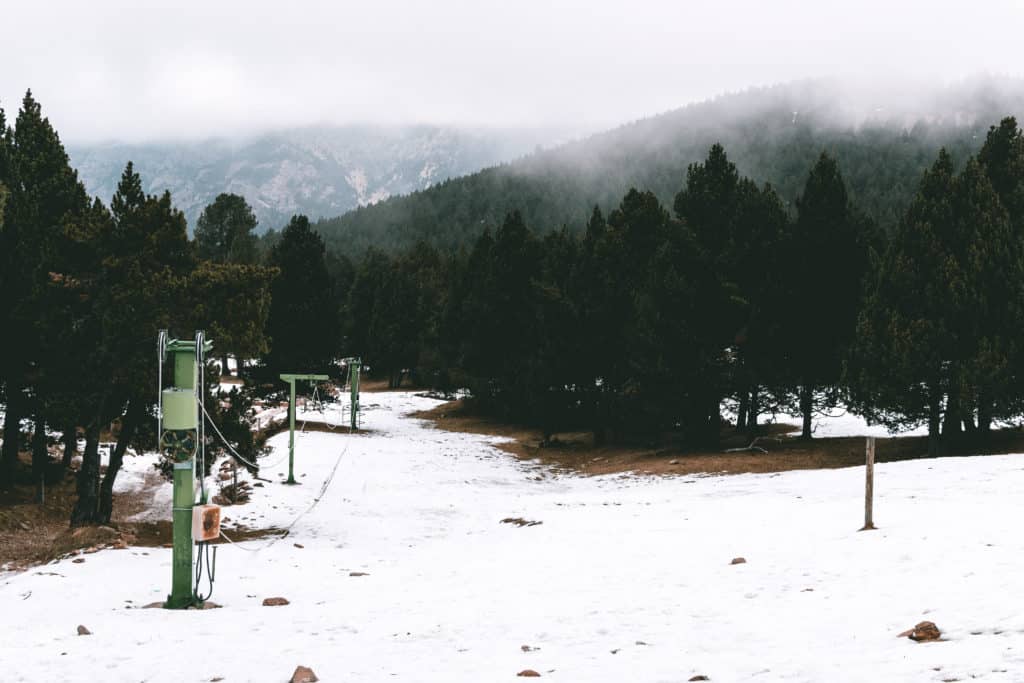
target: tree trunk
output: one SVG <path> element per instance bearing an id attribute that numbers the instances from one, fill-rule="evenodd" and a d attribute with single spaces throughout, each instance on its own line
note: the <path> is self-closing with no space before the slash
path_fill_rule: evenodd
<path id="1" fill-rule="evenodd" d="M 932 388 L 929 399 L 928 442 L 928 457 L 939 457 L 941 450 L 941 438 L 940 434 L 941 414 L 941 401 L 942 395 L 940 390 Z"/>
<path id="2" fill-rule="evenodd" d="M 747 426 L 749 403 L 750 405 L 750 393 L 745 386 L 740 392 L 740 398 L 737 413 L 736 430 L 741 432 L 746 430 Z"/>
<path id="3" fill-rule="evenodd" d="M 955 379 L 951 378 L 947 403 L 942 432 L 947 441 L 955 440 L 961 433 L 961 421 L 960 398 L 959 394 L 960 388 L 958 383 Z"/>
<path id="4" fill-rule="evenodd" d="M 143 418 L 142 411 L 136 408 L 137 401 L 131 401 L 123 418 L 120 432 L 117 443 L 111 455 L 107 470 L 100 486 L 97 516 L 97 521 L 101 524 L 109 524 L 112 516 L 113 494 L 113 487 L 117 476 L 123 462 L 123 457 L 130 442 L 133 438 L 138 426 Z"/>
<path id="5" fill-rule="evenodd" d="M 803 420 L 801 438 L 807 440 L 812 439 L 813 387 L 806 383 L 801 387 L 799 400 L 800 404 L 800 409 Z"/>
<path id="6" fill-rule="evenodd" d="M 706 408 L 703 441 L 706 446 L 710 448 L 716 448 L 719 442 L 721 419 L 721 399 L 717 393 L 709 394 L 707 401 Z"/>
<path id="7" fill-rule="evenodd" d="M 35 421 L 34 432 L 32 442 L 32 478 L 36 488 L 35 502 L 41 504 L 45 502 L 45 483 L 46 467 L 48 458 L 46 428 L 45 421 L 37 415 Z"/>
<path id="8" fill-rule="evenodd" d="M 978 413 L 978 430 L 982 439 L 987 439 L 990 433 L 991 429 L 993 408 L 989 390 L 983 387 L 979 393 L 977 415 Z"/>
<path id="9" fill-rule="evenodd" d="M 64 446 L 64 450 L 62 458 L 62 464 L 65 470 L 70 469 L 73 457 L 77 454 L 77 426 L 70 425 L 64 428 L 62 439 Z"/>
<path id="10" fill-rule="evenodd" d="M 4 426 L 4 439 L 2 449 L 0 453 L 0 487 L 6 488 L 13 485 L 18 465 L 18 451 L 20 444 L 20 424 L 23 413 L 21 387 L 9 382 L 7 389 L 8 402 Z"/>
<path id="11" fill-rule="evenodd" d="M 72 511 L 71 520 L 71 526 L 79 526 L 97 522 L 97 517 L 100 465 L 100 458 L 98 449 L 100 428 L 98 419 L 93 421 L 86 429 L 86 444 L 80 468 L 78 474 L 76 490 L 78 498 Z"/>
<path id="12" fill-rule="evenodd" d="M 751 387 L 749 394 L 749 406 L 747 418 L 746 431 L 748 436 L 753 437 L 757 435 L 758 429 L 758 418 L 760 410 L 760 399 L 757 385 L 756 384 Z"/>
<path id="13" fill-rule="evenodd" d="M 593 435 L 594 447 L 602 447 L 608 442 L 608 426 L 603 414 L 603 396 L 600 389 L 594 389 L 591 394 L 590 410 L 591 430 Z"/>
<path id="14" fill-rule="evenodd" d="M 229 367 L 228 360 L 228 355 L 222 355 L 221 364 L 221 375 L 227 376 L 231 376 L 232 374 Z"/>

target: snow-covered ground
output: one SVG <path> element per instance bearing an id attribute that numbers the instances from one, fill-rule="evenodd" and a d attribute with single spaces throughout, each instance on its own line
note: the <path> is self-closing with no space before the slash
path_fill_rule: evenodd
<path id="1" fill-rule="evenodd" d="M 297 521 L 287 539 L 220 546 L 214 597 L 224 609 L 181 612 L 135 608 L 165 597 L 170 581 L 170 549 L 112 550 L 0 577 L 0 670 L 4 681 L 286 681 L 297 664 L 309 665 L 323 681 L 513 681 L 526 668 L 558 681 L 677 682 L 702 674 L 714 681 L 1024 681 L 1024 536 L 1019 532 L 1024 465 L 1022 456 L 955 458 L 878 465 L 874 516 L 880 530 L 862 533 L 863 468 L 719 477 L 584 477 L 554 474 L 493 449 L 493 438 L 438 431 L 403 415 L 436 402 L 407 394 L 364 394 L 366 434 L 309 432 L 297 436 L 296 471 L 302 486 L 281 486 L 286 460 L 262 473 L 274 482 L 256 489 L 253 503 L 224 510 L 229 518 L 263 526 L 287 526 L 308 508 L 337 463 L 336 473 L 320 503 Z M 922 645 L 896 635 L 923 619 L 936 622 L 948 640 Z M 288 448 L 286 432 L 272 438 L 272 463 Z M 521 528 L 499 522 L 508 516 L 544 522 Z M 263 597 L 286 596 L 290 606 L 262 607 Z M 77 624 L 86 625 L 94 635 L 76 636 Z M 739 555 L 748 563 L 729 565 Z"/>

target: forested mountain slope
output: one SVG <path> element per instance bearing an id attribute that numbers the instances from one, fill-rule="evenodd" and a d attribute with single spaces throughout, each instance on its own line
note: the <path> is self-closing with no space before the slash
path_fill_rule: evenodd
<path id="1" fill-rule="evenodd" d="M 564 225 L 580 230 L 595 204 L 608 212 L 631 186 L 651 190 L 668 206 L 683 184 L 687 165 L 702 160 L 713 142 L 721 142 L 742 174 L 772 185 L 791 207 L 816 157 L 825 149 L 838 160 L 854 204 L 884 227 L 891 227 L 908 204 L 924 169 L 933 161 L 939 148 L 945 146 L 960 165 L 1002 116 L 1024 113 L 1024 81 L 981 77 L 910 99 L 914 106 L 902 106 L 892 91 L 857 92 L 830 82 L 810 81 L 745 91 L 694 104 L 492 168 L 319 222 L 317 227 L 331 248 L 351 253 L 373 246 L 389 251 L 402 249 L 422 240 L 442 248 L 465 244 L 487 227 L 496 228 L 508 211 L 519 209 L 529 227 L 543 232 Z"/>
<path id="2" fill-rule="evenodd" d="M 184 212 L 192 229 L 202 209 L 221 193 L 244 195 L 260 222 L 259 230 L 283 227 L 293 214 L 302 213 L 314 218 L 334 216 L 387 197 L 429 187 L 435 183 L 521 156 L 560 138 L 560 132 L 549 130 L 489 130 L 428 126 L 385 127 L 350 125 L 309 127 L 273 132 L 243 140 L 223 138 L 191 142 L 71 145 L 68 152 L 89 193 L 108 200 L 113 193 L 126 163 L 131 160 L 146 182 L 146 191 L 158 194 L 170 189 L 177 207 Z"/>

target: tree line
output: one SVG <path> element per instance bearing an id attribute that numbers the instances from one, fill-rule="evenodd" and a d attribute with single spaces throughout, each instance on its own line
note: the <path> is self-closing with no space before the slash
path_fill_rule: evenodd
<path id="1" fill-rule="evenodd" d="M 77 478 L 77 502 L 70 518 L 73 524 L 109 522 L 113 504 L 113 485 L 128 447 L 155 443 L 156 331 L 169 328 L 173 335 L 191 338 L 192 330 L 206 328 L 220 350 L 243 357 L 259 356 L 269 349 L 265 329 L 270 307 L 270 289 L 276 270 L 250 261 L 228 248 L 225 258 L 189 239 L 184 215 L 174 207 L 169 194 L 148 195 L 130 161 L 110 202 L 89 197 L 70 163 L 57 133 L 29 91 L 11 126 L 0 108 L 0 192 L 5 204 L 0 227 L 0 328 L 5 336 L 0 362 L 0 386 L 5 410 L 0 458 L 0 489 L 9 489 L 29 476 L 41 501 L 48 476 L 48 434 L 57 433 L 64 445 L 62 468 L 70 466 L 82 435 L 85 445 Z M 101 477 L 99 442 L 112 422 L 120 426 L 105 474 Z M 31 472 L 22 472 L 18 451 L 31 450 Z"/>
<path id="2" fill-rule="evenodd" d="M 980 150 L 959 168 L 944 148 L 922 176 L 909 205 L 892 228 L 884 230 L 852 201 L 836 158 L 822 152 L 807 173 L 792 212 L 773 187 L 742 178 L 721 145 L 713 145 L 704 161 L 690 165 L 669 210 L 652 192 L 632 189 L 607 216 L 595 207 L 581 235 L 564 228 L 542 234 L 530 229 L 519 210 L 511 210 L 496 231 L 485 230 L 471 246 L 442 252 L 426 242 L 395 256 L 371 250 L 356 267 L 346 306 L 346 346 L 396 383 L 407 370 L 418 383 L 446 391 L 467 387 L 480 410 L 542 426 L 548 434 L 579 426 L 592 430 L 596 441 L 671 438 L 693 447 L 715 447 L 723 424 L 723 405 L 733 408 L 737 428 L 756 434 L 763 415 L 786 411 L 803 415 L 802 437 L 812 438 L 815 416 L 840 404 L 894 430 L 927 424 L 931 455 L 967 438 L 983 441 L 995 425 L 1024 413 L 1021 377 L 1024 317 L 1024 139 L 1013 117 L 990 129 Z"/>
<path id="3" fill-rule="evenodd" d="M 853 199 L 835 156 L 824 152 L 804 168 L 799 198 L 790 207 L 773 186 L 742 177 L 721 143 L 686 169 L 668 206 L 651 190 L 632 189 L 608 213 L 595 206 L 581 219 L 584 229 L 533 225 L 513 206 L 497 228 L 442 248 L 426 238 L 404 252 L 330 248 L 305 216 L 295 216 L 284 230 L 258 239 L 256 218 L 243 197 L 223 193 L 201 213 L 192 239 L 169 194 L 148 195 L 130 161 L 111 200 L 88 197 L 51 125 L 29 92 L 10 127 L 0 109 L 0 324 L 6 335 L 0 366 L 5 436 L 0 456 L 0 490 L 29 480 L 43 493 L 51 434 L 60 434 L 65 469 L 85 436 L 73 524 L 110 521 L 115 478 L 128 446 L 151 448 L 155 441 L 156 333 L 163 328 L 184 339 L 200 328 L 214 341 L 222 368 L 228 356 L 255 361 L 240 368 L 248 387 L 227 406 L 208 400 L 214 419 L 243 452 L 256 448 L 243 415 L 257 391 L 274 392 L 278 372 L 339 372 L 336 359 L 357 355 L 393 387 L 405 380 L 449 395 L 465 388 L 479 411 L 540 426 L 548 437 L 567 429 L 589 429 L 597 442 L 670 440 L 687 447 L 716 448 L 729 410 L 734 428 L 756 435 L 767 417 L 781 411 L 803 414 L 802 436 L 812 438 L 815 414 L 840 405 L 895 429 L 928 424 L 932 455 L 967 438 L 982 440 L 996 425 L 1024 413 L 1019 334 L 1024 325 L 1024 137 L 1012 117 L 991 128 L 977 154 L 961 165 L 943 148 L 893 226 L 883 225 Z M 101 477 L 99 442 L 110 424 L 118 427 L 109 466 Z M 20 467 L 19 450 L 32 452 L 31 468 Z"/>

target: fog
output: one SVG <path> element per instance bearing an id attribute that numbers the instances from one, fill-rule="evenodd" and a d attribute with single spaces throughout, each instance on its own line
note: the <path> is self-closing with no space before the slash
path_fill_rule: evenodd
<path id="1" fill-rule="evenodd" d="M 1021 75 L 1024 52 L 1018 37 L 1024 22 L 1024 2 L 1005 0 L 985 3 L 844 1 L 642 2 L 597 3 L 592 1 L 494 2 L 467 0 L 340 2 L 190 1 L 138 3 L 109 0 L 7 4 L 0 12 L 0 103 L 12 118 L 25 89 L 31 87 L 64 138 L 70 141 L 184 139 L 245 134 L 277 128 L 326 123 L 441 124 L 505 127 L 555 126 L 584 133 L 728 92 L 799 79 L 828 77 L 850 83 L 870 100 L 881 89 L 905 97 L 921 84 L 942 85 L 979 73 Z"/>

